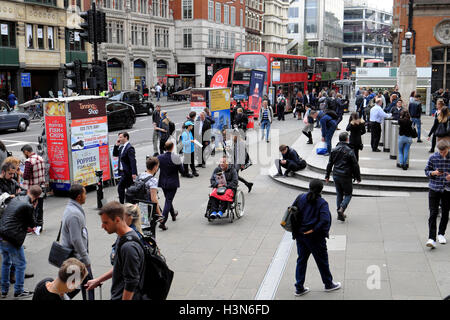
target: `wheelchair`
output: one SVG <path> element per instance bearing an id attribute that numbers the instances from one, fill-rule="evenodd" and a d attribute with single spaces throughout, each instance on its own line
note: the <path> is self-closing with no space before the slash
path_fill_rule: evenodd
<path id="1" fill-rule="evenodd" d="M 227 205 L 224 213 L 222 218 L 211 218 L 210 213 L 211 215 L 211 200 L 209 199 L 208 202 L 205 215 L 209 222 L 216 220 L 228 221 L 229 223 L 233 223 L 234 219 L 240 219 L 244 215 L 245 211 L 245 203 L 244 192 L 238 188 L 234 194 L 233 201 L 226 201 Z M 210 198 L 209 194 L 208 197 Z"/>

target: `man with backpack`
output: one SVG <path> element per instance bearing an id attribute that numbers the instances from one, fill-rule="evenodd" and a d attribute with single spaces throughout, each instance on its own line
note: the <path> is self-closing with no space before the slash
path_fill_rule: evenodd
<path id="1" fill-rule="evenodd" d="M 276 104 L 278 119 L 278 121 L 285 121 L 285 116 L 284 116 L 286 104 L 286 100 L 283 94 L 280 94 L 280 95 L 277 100 L 277 106 Z"/>

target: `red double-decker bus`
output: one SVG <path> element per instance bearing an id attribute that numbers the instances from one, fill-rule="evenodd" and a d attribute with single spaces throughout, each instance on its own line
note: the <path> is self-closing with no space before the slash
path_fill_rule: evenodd
<path id="1" fill-rule="evenodd" d="M 344 76 L 344 67 L 341 58 L 326 58 L 316 57 L 314 58 L 309 58 L 310 71 L 309 76 L 309 81 L 312 85 L 318 91 L 323 88 L 332 88 L 332 83 L 337 80 L 345 79 Z"/>
<path id="2" fill-rule="evenodd" d="M 232 95 L 235 100 L 247 100 L 249 95 L 249 83 L 252 69 L 266 72 L 266 76 L 264 86 L 264 94 L 269 95 L 269 87 L 276 87 L 276 94 L 282 92 L 287 100 L 288 111 L 291 107 L 291 102 L 296 91 L 303 91 L 308 88 L 307 57 L 301 56 L 281 54 L 250 52 L 241 52 L 235 54 L 232 76 Z M 271 65 L 273 66 L 271 74 Z M 273 96 L 269 98 L 273 99 Z"/>

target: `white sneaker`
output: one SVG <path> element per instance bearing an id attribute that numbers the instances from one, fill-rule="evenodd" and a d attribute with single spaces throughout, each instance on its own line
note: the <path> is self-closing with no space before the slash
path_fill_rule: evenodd
<path id="1" fill-rule="evenodd" d="M 429 239 L 426 244 L 426 246 L 432 248 L 432 249 L 436 247 L 436 242 L 434 240 L 430 239 Z"/>
<path id="2" fill-rule="evenodd" d="M 438 235 L 438 240 L 440 244 L 446 244 L 446 238 L 442 235 Z"/>

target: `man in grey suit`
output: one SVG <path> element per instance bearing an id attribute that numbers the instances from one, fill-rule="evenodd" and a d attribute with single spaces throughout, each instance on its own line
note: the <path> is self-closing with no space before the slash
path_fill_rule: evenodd
<path id="1" fill-rule="evenodd" d="M 86 200 L 86 190 L 81 184 L 73 184 L 70 189 L 69 193 L 70 199 L 63 214 L 61 234 L 61 244 L 65 247 L 73 249 L 74 257 L 83 262 L 86 266 L 88 270 L 88 276 L 86 277 L 81 285 L 83 300 L 86 300 L 86 290 L 84 286 L 89 280 L 93 279 L 91 267 L 91 262 L 89 258 L 88 241 L 88 233 L 86 225 L 86 219 L 84 211 L 82 207 Z M 71 299 L 78 294 L 80 290 L 78 289 L 68 294 L 67 294 Z M 89 300 L 94 300 L 94 291 L 89 291 Z"/>

